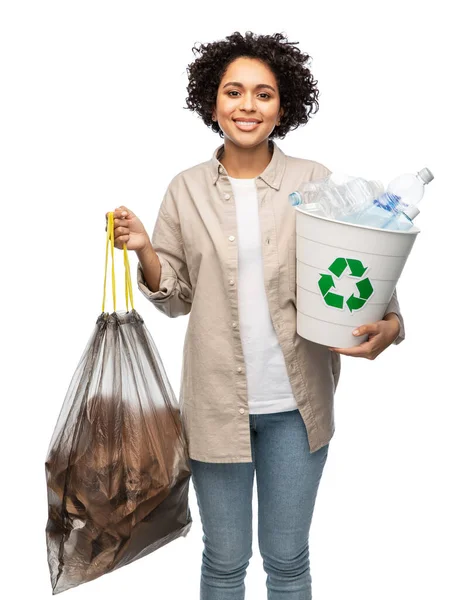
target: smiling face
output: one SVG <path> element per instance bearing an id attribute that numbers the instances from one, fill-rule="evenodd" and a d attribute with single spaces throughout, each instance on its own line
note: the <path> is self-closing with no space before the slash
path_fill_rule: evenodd
<path id="1" fill-rule="evenodd" d="M 255 58 L 239 57 L 230 64 L 222 78 L 218 88 L 215 110 L 213 112 L 213 120 L 217 120 L 224 136 L 238 146 L 247 148 L 256 146 L 266 140 L 278 123 L 283 111 L 280 106 L 280 99 L 278 87 L 275 76 L 266 64 Z M 243 121 L 250 121 L 254 123 L 247 124 Z"/>

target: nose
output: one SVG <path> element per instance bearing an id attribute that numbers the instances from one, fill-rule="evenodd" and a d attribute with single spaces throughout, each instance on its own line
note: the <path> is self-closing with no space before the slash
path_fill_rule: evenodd
<path id="1" fill-rule="evenodd" d="M 240 108 L 241 110 L 250 111 L 254 110 L 255 105 L 255 101 L 252 95 L 251 94 L 247 94 L 243 97 L 242 98 Z"/>

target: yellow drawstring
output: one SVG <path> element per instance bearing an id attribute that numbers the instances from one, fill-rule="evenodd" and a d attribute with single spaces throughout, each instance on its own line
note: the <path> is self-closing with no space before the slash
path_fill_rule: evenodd
<path id="1" fill-rule="evenodd" d="M 116 313 L 116 287 L 115 278 L 114 255 L 114 214 L 111 210 L 108 214 L 108 220 L 106 236 L 106 249 L 105 266 L 104 283 L 102 309 L 102 314 L 105 310 L 106 288 L 108 264 L 108 248 L 111 241 L 112 276 L 113 309 Z M 129 259 L 126 244 L 123 244 L 124 263 L 125 273 L 125 288 L 126 310 L 127 312 L 129 310 L 128 303 L 128 297 L 130 298 L 132 309 L 134 309 L 133 300 L 131 275 L 130 270 Z"/>

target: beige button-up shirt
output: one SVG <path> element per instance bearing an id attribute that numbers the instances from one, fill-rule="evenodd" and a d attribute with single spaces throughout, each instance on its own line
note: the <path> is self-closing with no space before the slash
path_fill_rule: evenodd
<path id="1" fill-rule="evenodd" d="M 223 150 L 222 144 L 215 150 L 211 159 L 179 173 L 170 182 L 161 205 L 151 240 L 162 266 L 160 289 L 155 292 L 148 290 L 140 262 L 137 268 L 138 288 L 154 306 L 170 318 L 190 313 L 184 345 L 180 400 L 181 417 L 190 457 L 205 462 L 252 462 L 245 366 L 239 329 L 238 298 L 238 235 L 234 197 L 226 169 L 218 160 Z M 295 212 L 287 197 L 304 181 L 325 177 L 331 173 L 326 167 L 315 161 L 288 156 L 274 142 L 269 145 L 273 152 L 270 163 L 255 180 L 258 198 L 264 269 L 264 283 L 272 322 L 285 359 L 292 389 L 306 428 L 311 453 L 330 441 L 335 432 L 333 402 L 340 373 L 340 356 L 326 347 L 304 339 L 296 332 L 296 299 Z M 400 332 L 394 343 L 398 344 L 405 338 L 404 325 L 395 290 L 385 313 L 397 313 L 401 325 Z"/>

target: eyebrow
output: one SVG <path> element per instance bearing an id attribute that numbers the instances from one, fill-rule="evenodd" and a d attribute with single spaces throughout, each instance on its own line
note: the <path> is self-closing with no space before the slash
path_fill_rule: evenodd
<path id="1" fill-rule="evenodd" d="M 242 83 L 238 82 L 227 82 L 223 87 L 223 89 L 227 87 L 228 86 L 234 86 L 243 88 L 244 87 Z M 255 86 L 255 89 L 269 88 L 270 89 L 276 93 L 276 90 L 271 86 L 267 84 L 259 84 Z"/>

